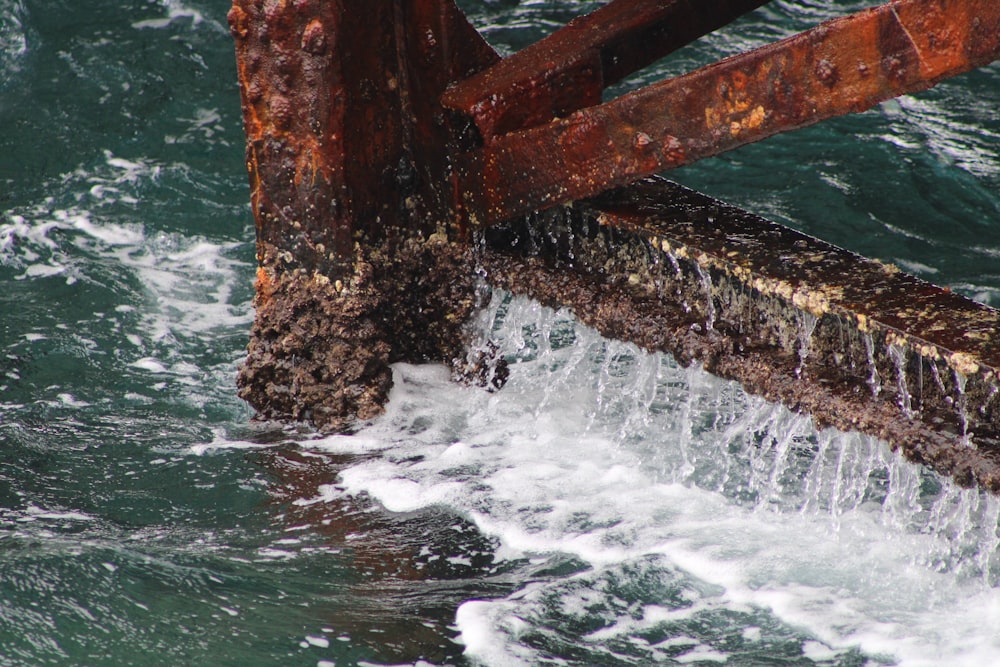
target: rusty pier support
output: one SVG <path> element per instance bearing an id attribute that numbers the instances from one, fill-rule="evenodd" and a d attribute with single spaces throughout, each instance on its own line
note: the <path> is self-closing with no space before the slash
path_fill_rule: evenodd
<path id="1" fill-rule="evenodd" d="M 504 366 L 481 355 L 468 360 L 462 330 L 475 305 L 473 269 L 481 264 L 491 284 L 573 310 L 578 318 L 604 333 L 703 367 L 827 424 L 884 438 L 911 459 L 1000 493 L 1000 312 L 656 177 L 656 173 L 912 92 L 1000 58 L 1000 4 L 993 0 L 897 0 L 816 26 L 801 34 L 604 102 L 607 85 L 760 6 L 767 0 L 616 0 L 502 61 L 449 0 L 235 0 L 229 19 L 236 40 L 258 253 L 257 316 L 239 381 L 241 394 L 265 418 L 309 420 L 322 429 L 342 430 L 379 413 L 387 398 L 392 361 L 443 360 L 492 387 L 503 383 Z"/>
<path id="2" fill-rule="evenodd" d="M 505 378 L 504 363 L 485 352 L 465 353 L 463 327 L 475 303 L 470 242 L 473 222 L 465 206 L 468 186 L 453 168 L 456 158 L 482 146 L 473 120 L 445 108 L 441 101 L 447 89 L 500 61 L 451 0 L 284 0 L 235 0 L 228 18 L 235 41 L 247 144 L 247 161 L 257 233 L 258 279 L 249 353 L 239 375 L 240 393 L 264 418 L 308 420 L 323 429 L 343 430 L 382 411 L 391 383 L 390 362 L 439 360 L 451 363 L 460 377 L 488 386 L 500 386 Z M 706 0 L 717 16 L 706 21 L 684 1 L 620 0 L 573 29 L 591 35 L 588 59 L 545 79 L 550 90 L 565 90 L 569 98 L 533 99 L 534 115 L 545 119 L 596 100 L 575 93 L 583 80 L 597 76 L 606 84 L 762 4 L 763 0 Z M 629 39 L 637 29 L 651 40 L 638 49 Z M 563 53 L 576 42 L 563 39 Z M 601 86 L 589 85 L 599 98 Z M 524 92 L 532 98 L 533 82 Z"/>
<path id="3" fill-rule="evenodd" d="M 236 0 L 228 16 L 235 40 L 247 141 L 247 161 L 257 233 L 256 315 L 248 356 L 239 375 L 240 395 L 264 417 L 310 421 L 323 429 L 342 430 L 381 411 L 391 385 L 390 362 L 450 361 L 464 356 L 462 325 L 473 308 L 474 296 L 467 230 L 456 213 L 447 157 L 460 147 L 437 101 L 447 85 L 497 61 L 497 56 L 452 4 L 435 0 L 345 1 L 299 0 L 282 1 Z"/>

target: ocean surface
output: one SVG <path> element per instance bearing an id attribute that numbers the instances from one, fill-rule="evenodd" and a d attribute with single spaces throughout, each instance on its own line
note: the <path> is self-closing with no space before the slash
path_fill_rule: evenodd
<path id="1" fill-rule="evenodd" d="M 975 666 L 1000 664 L 1000 501 L 903 462 L 875 439 L 827 430 L 696 369 L 600 337 L 562 313 L 496 292 L 476 324 L 511 360 L 511 382 L 496 394 L 450 383 L 445 367 L 398 365 L 388 413 L 353 436 L 324 437 L 305 427 L 254 422 L 234 390 L 252 319 L 253 237 L 233 51 L 222 0 L 0 0 L 0 665 L 39 665 L 825 665 Z M 670 178 L 850 249 L 873 256 L 993 306 L 1000 304 L 1000 67 L 993 65 L 916 95 L 672 172 Z M 872 3 L 853 0 L 779 0 L 621 85 L 618 92 L 772 41 Z M 598 4 L 564 0 L 463 0 L 461 5 L 493 45 L 509 54 Z"/>

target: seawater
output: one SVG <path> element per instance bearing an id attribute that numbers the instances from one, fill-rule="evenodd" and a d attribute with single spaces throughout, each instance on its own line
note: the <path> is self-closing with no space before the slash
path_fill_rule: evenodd
<path id="1" fill-rule="evenodd" d="M 476 322 L 477 337 L 498 343 L 513 365 L 509 386 L 495 393 L 453 385 L 443 367 L 398 365 L 388 413 L 353 436 L 324 437 L 303 427 L 255 423 L 233 388 L 252 317 L 253 241 L 232 46 L 222 1 L 0 0 L 0 568 L 0 665 L 240 664 L 281 665 L 986 665 L 1000 660 L 999 502 L 902 461 L 875 439 L 827 430 L 700 371 L 601 337 L 563 313 L 496 292 Z M 780 137 L 670 174 L 676 180 L 853 250 L 879 258 L 996 307 L 1000 285 L 1000 70 L 994 65 L 867 112 Z M 869 4 L 853 1 L 778 1 L 616 87 L 610 95 L 757 46 Z M 497 49 L 513 52 L 599 3 L 463 1 L 462 6 Z"/>

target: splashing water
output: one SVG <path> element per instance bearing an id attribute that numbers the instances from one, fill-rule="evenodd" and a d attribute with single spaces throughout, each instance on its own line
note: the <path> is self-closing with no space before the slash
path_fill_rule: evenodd
<path id="1" fill-rule="evenodd" d="M 995 637 L 981 629 L 1000 619 L 997 499 L 953 484 L 903 460 L 871 437 L 814 430 L 809 419 L 745 394 L 736 386 L 625 344 L 606 341 L 561 313 L 498 294 L 483 315 L 483 331 L 513 353 L 514 369 L 508 388 L 494 395 L 448 384 L 444 369 L 399 365 L 389 412 L 355 439 L 336 437 L 311 444 L 319 451 L 341 453 L 377 452 L 377 456 L 345 468 L 316 500 L 366 495 L 393 512 L 413 512 L 441 506 L 468 518 L 496 543 L 496 557 L 517 565 L 520 584 L 514 593 L 500 599 L 465 602 L 456 619 L 468 654 L 488 664 L 544 664 L 568 659 L 575 664 L 648 664 L 659 661 L 748 663 L 780 655 L 805 657 L 819 664 L 977 664 L 1000 650 Z"/>

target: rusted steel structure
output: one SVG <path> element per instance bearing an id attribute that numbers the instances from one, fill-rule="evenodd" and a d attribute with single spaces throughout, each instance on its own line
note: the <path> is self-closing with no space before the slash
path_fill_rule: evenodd
<path id="1" fill-rule="evenodd" d="M 265 417 L 310 420 L 322 428 L 341 429 L 381 411 L 391 385 L 391 361 L 449 360 L 463 356 L 462 327 L 474 304 L 473 276 L 468 249 L 469 229 L 458 222 L 449 158 L 459 151 L 460 134 L 454 132 L 437 101 L 449 84 L 495 63 L 499 58 L 450 2 L 406 1 L 236 0 L 228 16 L 236 43 L 259 264 L 255 304 L 257 312 L 247 359 L 239 375 L 240 393 Z"/>
<path id="2" fill-rule="evenodd" d="M 649 175 L 830 117 L 862 110 L 890 97 L 919 90 L 1000 57 L 1000 5 L 993 0 L 898 0 L 817 26 L 799 35 L 603 103 L 604 87 L 761 5 L 767 0 L 615 0 L 507 59 L 499 59 L 450 0 L 235 0 L 229 19 L 236 40 L 258 247 L 257 317 L 240 379 L 240 393 L 266 418 L 308 419 L 323 429 L 344 430 L 382 410 L 392 380 L 388 365 L 395 360 L 451 362 L 460 376 L 486 385 L 501 386 L 506 370 L 490 350 L 467 353 L 462 329 L 475 304 L 474 268 L 485 267 L 490 283 L 566 307 L 603 333 L 694 362 L 827 423 L 881 436 L 910 455 L 960 479 L 1000 490 L 997 312 L 879 264 L 829 246 Z"/>

